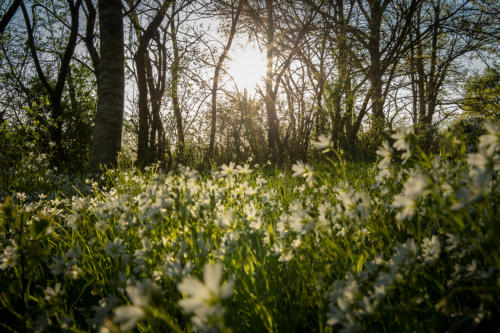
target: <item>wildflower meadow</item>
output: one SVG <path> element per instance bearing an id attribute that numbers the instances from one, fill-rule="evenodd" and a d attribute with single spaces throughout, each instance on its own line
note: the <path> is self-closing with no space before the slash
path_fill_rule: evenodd
<path id="1" fill-rule="evenodd" d="M 168 172 L 154 166 L 141 171 L 124 165 L 99 176 L 71 178 L 49 167 L 46 157 L 26 154 L 22 168 L 2 171 L 0 222 L 0 323 L 2 331 L 47 332 L 60 331 L 217 332 L 497 332 L 500 327 L 500 125 L 488 123 L 477 147 L 468 152 L 460 142 L 456 142 L 456 154 L 427 155 L 416 144 L 413 134 L 405 132 L 395 134 L 379 148 L 377 163 L 346 163 L 327 137 L 320 137 L 314 147 L 322 153 L 323 161 L 313 164 L 297 162 L 290 168 L 229 164 L 213 171 L 201 174 L 187 167 Z"/>

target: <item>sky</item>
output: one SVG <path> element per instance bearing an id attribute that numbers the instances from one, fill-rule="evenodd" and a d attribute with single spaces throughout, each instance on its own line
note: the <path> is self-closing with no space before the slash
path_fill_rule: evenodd
<path id="1" fill-rule="evenodd" d="M 266 66 L 265 57 L 256 46 L 255 44 L 241 41 L 236 43 L 229 53 L 229 59 L 227 59 L 228 70 L 230 75 L 234 78 L 234 83 L 239 91 L 243 91 L 245 89 L 252 94 L 256 91 L 257 84 L 262 85 L 264 81 Z"/>

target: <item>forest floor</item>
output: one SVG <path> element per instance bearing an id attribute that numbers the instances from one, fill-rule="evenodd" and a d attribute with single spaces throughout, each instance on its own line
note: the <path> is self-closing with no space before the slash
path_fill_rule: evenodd
<path id="1" fill-rule="evenodd" d="M 176 172 L 164 173 L 154 167 L 146 170 L 110 170 L 99 178 L 87 179 L 62 175 L 44 165 L 44 159 L 37 156 L 26 157 L 24 167 L 11 171 L 1 184 L 4 201 L 0 211 L 0 327 L 10 331 L 98 330 L 104 332 L 136 329 L 140 331 L 231 331 L 236 332 L 291 331 L 463 331 L 470 330 L 493 331 L 500 326 L 500 226 L 498 217 L 500 205 L 500 129 L 490 125 L 474 153 L 461 152 L 453 156 L 427 156 L 405 134 L 395 135 L 393 145 L 387 143 L 378 150 L 379 162 L 373 165 L 348 163 L 338 159 L 327 144 L 316 147 L 324 151 L 324 163 L 313 165 L 297 162 L 291 170 L 254 168 L 229 164 L 207 175 L 182 167 Z"/>

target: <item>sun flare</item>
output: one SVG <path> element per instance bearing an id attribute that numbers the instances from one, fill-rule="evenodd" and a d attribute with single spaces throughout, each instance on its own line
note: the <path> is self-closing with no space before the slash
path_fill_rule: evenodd
<path id="1" fill-rule="evenodd" d="M 234 80 L 234 83 L 239 91 L 243 91 L 245 89 L 250 92 L 255 91 L 258 84 L 264 81 L 266 66 L 265 57 L 256 46 L 246 44 L 248 45 L 237 45 L 230 55 L 229 69 L 229 73 Z"/>

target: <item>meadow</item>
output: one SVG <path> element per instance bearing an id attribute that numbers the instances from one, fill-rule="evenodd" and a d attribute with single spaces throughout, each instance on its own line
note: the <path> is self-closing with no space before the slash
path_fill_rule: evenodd
<path id="1" fill-rule="evenodd" d="M 248 164 L 237 166 L 231 163 L 204 175 L 184 166 L 168 173 L 154 166 L 141 171 L 125 165 L 101 175 L 77 178 L 61 174 L 49 167 L 47 157 L 26 153 L 21 167 L 2 171 L 0 222 L 0 323 L 2 331 L 63 331 L 216 332 L 441 332 L 496 331 L 500 325 L 500 186 L 500 126 L 489 123 L 475 150 L 455 141 L 455 153 L 430 156 L 419 150 L 411 133 L 400 132 L 379 148 L 377 164 L 346 163 L 324 136 L 314 146 L 323 153 L 323 162 L 310 164 L 298 162 L 290 169 Z"/>

